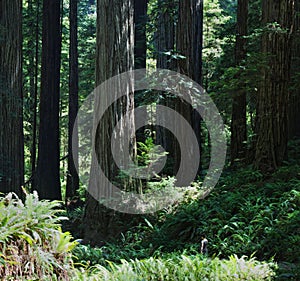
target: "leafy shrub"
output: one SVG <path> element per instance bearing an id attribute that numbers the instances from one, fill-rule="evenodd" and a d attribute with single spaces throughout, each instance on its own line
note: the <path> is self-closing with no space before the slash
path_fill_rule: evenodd
<path id="1" fill-rule="evenodd" d="M 96 248 L 89 246 L 91 245 L 79 245 L 73 249 L 73 255 L 74 265 L 77 266 L 81 267 L 90 266 L 95 266 L 93 265 L 99 264 L 103 265 L 106 263 L 105 260 L 105 256 L 102 249 L 100 248 L 94 247 Z"/>
<path id="2" fill-rule="evenodd" d="M 279 280 L 299 280 L 300 236 L 300 168 L 299 161 L 292 161 L 279 169 L 272 175 L 265 176 L 249 167 L 241 169 L 225 171 L 219 183 L 209 196 L 202 200 L 197 200 L 194 195 L 181 202 L 155 213 L 142 216 L 143 221 L 122 235 L 119 240 L 100 249 L 97 249 L 98 253 L 94 255 L 86 255 L 92 259 L 91 265 L 99 263 L 104 267 L 94 267 L 88 271 L 90 276 L 98 276 L 93 280 L 99 280 L 99 275 L 94 275 L 93 270 L 102 272 L 104 280 L 136 280 L 137 273 L 133 265 L 133 261 L 142 263 L 148 261 L 151 256 L 153 260 L 164 264 L 166 260 L 173 260 L 183 255 L 191 257 L 199 253 L 200 233 L 205 232 L 209 241 L 209 255 L 224 258 L 235 254 L 239 256 L 255 256 L 259 260 L 269 260 L 274 258 L 280 264 L 290 264 L 282 269 L 281 265 L 277 272 Z M 125 270 L 129 275 L 124 275 L 116 269 L 115 265 L 121 263 Z M 112 269 L 108 270 L 106 260 L 110 260 Z M 153 183 L 155 188 L 163 183 L 157 181 Z M 294 150 L 299 154 L 300 146 L 294 146 Z M 223 276 L 221 280 L 240 280 L 238 279 L 227 279 Z M 114 270 L 118 271 L 120 275 L 113 275 Z M 201 191 L 196 182 L 196 191 Z M 172 253 L 171 257 L 166 257 L 167 253 Z M 158 280 L 153 277 L 145 280 Z M 133 279 L 126 279 L 130 275 Z M 167 178 L 165 182 L 171 182 Z"/>
<path id="3" fill-rule="evenodd" d="M 283 167 L 274 174 L 272 178 L 263 179 L 260 173 L 246 169 L 229 175 L 222 179 L 220 183 L 205 200 L 192 200 L 188 202 L 183 202 L 177 209 L 165 214 L 161 221 L 154 223 L 156 232 L 148 230 L 148 236 L 144 235 L 153 246 L 168 252 L 177 249 L 186 248 L 187 243 L 199 243 L 201 233 L 205 232 L 209 240 L 210 253 L 224 257 L 234 254 L 251 256 L 254 252 L 259 259 L 268 260 L 275 256 L 276 261 L 299 262 L 300 253 L 298 247 L 300 239 L 299 229 L 300 211 L 300 181 L 299 166 L 291 165 L 289 169 Z M 286 176 L 288 171 L 291 176 Z"/>
<path id="4" fill-rule="evenodd" d="M 133 243 L 115 244 L 108 243 L 100 248 L 94 247 L 89 246 L 91 245 L 79 245 L 73 249 L 73 258 L 75 267 L 90 266 L 94 266 L 98 264 L 103 265 L 103 266 L 107 265 L 107 260 L 110 260 L 112 262 L 119 263 L 123 259 L 131 260 L 129 259 L 139 259 L 149 257 L 150 253 L 149 248 L 143 248 L 141 244 L 135 241 L 131 241 Z"/>
<path id="5" fill-rule="evenodd" d="M 131 260 L 130 262 L 123 260 L 121 264 L 109 263 L 110 268 L 99 266 L 94 266 L 88 273 L 83 273 L 83 271 L 77 270 L 74 275 L 74 280 L 101 280 L 106 281 L 110 280 L 117 281 L 124 281 L 133 280 L 138 281 L 151 280 L 155 281 L 166 280 L 190 281 L 199 280 L 215 280 L 230 281 L 247 280 L 251 281 L 266 280 L 271 280 L 274 275 L 273 264 L 261 263 L 254 259 L 246 260 L 245 257 L 239 258 L 236 256 L 232 256 L 227 260 L 221 260 L 217 258 L 211 260 L 206 259 L 199 255 L 193 256 L 185 256 L 170 255 L 163 258 L 151 258 L 143 260 Z"/>
<path id="6" fill-rule="evenodd" d="M 62 233 L 59 222 L 65 218 L 59 215 L 61 206 L 59 202 L 40 201 L 36 192 L 32 194 L 27 194 L 24 204 L 15 194 L 11 193 L 4 197 L 0 197 L 0 276 L 5 278 L 5 280 L 26 280 L 30 279 L 47 280 L 54 280 L 59 279 L 68 280 L 68 272 L 72 266 L 71 254 L 70 251 L 75 247 L 76 243 L 71 241 L 72 237 L 68 232 Z"/>

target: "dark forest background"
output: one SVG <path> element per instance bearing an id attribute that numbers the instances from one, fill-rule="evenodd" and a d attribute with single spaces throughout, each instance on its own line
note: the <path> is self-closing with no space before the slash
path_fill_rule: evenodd
<path id="1" fill-rule="evenodd" d="M 97 0 L 0 0 L 0 190 L 2 194 L 0 223 L 0 275 L 8 279 L 13 272 L 20 276 L 54 275 L 64 279 L 71 278 L 63 266 L 74 263 L 75 258 L 89 277 L 103 280 L 196 280 L 272 280 L 299 280 L 300 204 L 300 82 L 299 0 Z M 156 105 L 168 106 L 183 116 L 193 129 L 199 143 L 201 159 L 197 175 L 187 192 L 183 201 L 152 214 L 132 215 L 111 210 L 94 199 L 80 180 L 75 167 L 79 161 L 71 146 L 83 145 L 75 138 L 72 144 L 72 135 L 78 110 L 90 93 L 101 83 L 114 76 L 133 69 L 147 69 L 145 75 L 158 68 L 171 70 L 187 76 L 200 84 L 216 104 L 223 120 L 228 145 L 226 163 L 221 179 L 212 193 L 204 198 L 201 186 L 210 164 L 211 140 L 206 124 L 193 108 L 182 99 L 170 93 L 147 90 L 132 92 L 127 90 L 124 99 L 116 103 L 107 110 L 97 131 L 96 142 L 98 161 L 106 175 L 124 190 L 145 193 L 175 186 L 181 150 L 178 140 L 169 130 L 155 125 Z M 167 162 L 162 172 L 146 180 L 137 180 L 126 175 L 117 168 L 108 146 L 118 116 L 127 111 L 133 103 L 136 107 L 146 105 L 152 124 L 135 131 L 134 111 L 126 116 L 131 137 L 131 156 L 141 166 L 150 166 L 163 155 L 151 155 L 157 144 L 163 146 L 167 153 Z M 27 255 L 36 242 L 47 252 L 51 252 L 44 229 L 53 227 L 61 235 L 57 243 L 65 245 L 63 258 L 54 255 L 48 269 L 45 256 L 33 262 L 35 270 L 12 261 L 11 256 Z M 231 271 L 227 279 L 215 269 L 229 257 L 228 268 L 235 268 L 244 254 L 249 258 L 247 279 L 231 279 L 235 271 Z M 209 256 L 214 261 L 206 264 L 207 259 L 199 254 L 201 237 L 205 234 L 209 242 Z M 61 222 L 63 231 L 71 232 L 65 237 L 56 218 L 56 209 L 62 209 L 69 220 Z M 270 263 L 260 277 L 250 275 L 258 271 L 258 264 L 251 257 Z M 48 212 L 53 220 L 35 225 L 41 218 Z M 21 212 L 23 216 L 22 231 L 17 229 L 21 224 L 14 221 Z M 182 279 L 189 271 L 199 274 L 189 279 Z M 201 268 L 209 268 L 210 276 L 205 279 Z M 118 278 L 128 270 L 138 274 Z M 152 279 L 140 279 L 144 269 L 146 276 L 157 276 Z M 189 269 L 186 264 L 193 264 L 199 258 L 199 264 Z M 106 260 L 116 263 L 110 270 Z M 61 267 L 54 263 L 55 259 L 64 262 Z M 172 271 L 179 263 L 178 276 Z M 106 269 L 111 279 L 104 279 Z M 178 127 L 178 135 L 185 129 Z M 82 280 L 78 268 L 77 279 Z M 159 270 L 159 257 L 163 265 Z M 71 235 L 79 240 L 72 242 Z M 97 265 L 103 269 L 90 268 Z"/>

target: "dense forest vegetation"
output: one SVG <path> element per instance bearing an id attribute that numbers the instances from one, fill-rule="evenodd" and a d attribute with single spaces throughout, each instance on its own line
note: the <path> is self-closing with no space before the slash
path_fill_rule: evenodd
<path id="1" fill-rule="evenodd" d="M 292 0 L 22 0 L 0 0 L 0 280 L 300 280 L 300 0 Z M 207 243 L 207 252 L 201 248 Z"/>

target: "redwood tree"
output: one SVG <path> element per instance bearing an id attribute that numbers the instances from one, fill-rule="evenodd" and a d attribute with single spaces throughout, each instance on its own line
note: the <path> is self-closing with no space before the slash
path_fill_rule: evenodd
<path id="1" fill-rule="evenodd" d="M 22 192 L 21 185 L 23 184 L 24 168 L 23 137 L 22 112 L 22 67 L 21 63 L 22 59 L 22 35 L 21 31 L 22 5 L 22 1 L 18 0 L 1 0 L 0 3 L 0 192 L 8 192 L 12 191 L 21 196 Z"/>
<path id="2" fill-rule="evenodd" d="M 169 53 L 173 51 L 175 47 L 175 16 L 177 9 L 175 1 L 169 0 L 158 0 L 158 8 L 157 29 L 156 36 L 157 58 L 157 67 L 162 69 L 166 69 L 175 70 L 175 63 L 167 53 Z"/>
<path id="3" fill-rule="evenodd" d="M 263 0 L 262 13 L 262 20 L 266 30 L 265 31 L 262 38 L 262 52 L 268 57 L 268 67 L 263 68 L 262 73 L 263 77 L 263 81 L 260 87 L 258 95 L 257 122 L 257 139 L 255 157 L 255 166 L 264 172 L 271 172 L 281 165 L 286 156 L 287 151 L 288 131 L 288 125 L 287 121 L 288 114 L 289 92 L 288 88 L 290 76 L 291 50 L 291 41 L 293 29 L 294 9 L 294 0 Z"/>
<path id="4" fill-rule="evenodd" d="M 96 59 L 96 85 L 100 84 L 113 76 L 129 70 L 133 70 L 134 58 L 134 47 L 133 0 L 122 1 L 114 0 L 97 0 L 97 36 Z M 128 81 L 126 87 L 122 88 L 123 98 L 107 109 L 99 124 L 94 124 L 97 131 L 95 138 L 95 148 L 98 159 L 92 159 L 92 165 L 90 183 L 89 188 L 106 188 L 106 184 L 104 178 L 97 178 L 93 172 L 93 165 L 100 165 L 107 178 L 112 182 L 116 182 L 119 172 L 115 164 L 110 147 L 111 139 L 116 137 L 112 132 L 120 116 L 127 112 L 127 116 L 123 118 L 123 122 L 129 124 L 128 133 L 130 137 L 130 146 L 133 150 L 135 146 L 134 129 L 134 117 L 133 110 L 134 106 L 133 85 L 133 76 Z M 85 212 L 85 225 L 84 236 L 85 240 L 95 244 L 99 244 L 103 241 L 113 237 L 123 229 L 119 222 L 124 222 L 128 215 L 119 213 L 109 209 L 102 205 L 94 198 L 90 195 L 88 195 Z M 105 101 L 96 96 L 95 101 L 95 108 L 102 106 Z M 117 134 L 122 138 L 124 131 L 120 130 Z M 115 92 L 108 89 L 108 94 L 115 95 Z M 96 110 L 94 115 L 97 116 Z"/>
<path id="5" fill-rule="evenodd" d="M 59 166 L 60 162 L 59 143 L 59 108 L 60 86 L 60 63 L 61 43 L 60 20 L 60 0 L 43 0 L 43 16 L 42 39 L 42 60 L 41 83 L 40 108 L 40 121 L 39 134 L 38 157 L 36 173 L 34 179 L 34 185 L 41 198 L 48 199 L 61 199 L 60 178 L 60 173 Z"/>
<path id="6" fill-rule="evenodd" d="M 179 72 L 189 77 L 195 81 L 201 84 L 202 68 L 202 42 L 203 10 L 203 0 L 188 0 L 190 1 L 179 0 L 179 10 L 177 27 L 176 48 L 177 53 L 185 57 L 177 60 L 177 67 Z M 190 123 L 193 128 L 198 140 L 199 146 L 200 148 L 201 142 L 200 138 L 201 130 L 200 124 L 201 122 L 201 117 L 197 111 L 193 110 L 192 106 L 182 99 L 177 98 L 175 104 L 175 109 Z M 180 159 L 180 148 L 187 152 L 192 152 L 189 147 L 180 147 L 176 141 L 175 146 L 175 171 L 179 167 Z M 178 128 L 178 134 L 180 134 L 184 128 Z M 190 155 L 191 162 L 193 155 Z M 199 166 L 198 173 L 201 171 Z"/>
<path id="7" fill-rule="evenodd" d="M 78 0 L 70 0 L 70 10 L 69 14 L 70 22 L 70 37 L 69 60 L 69 114 L 68 137 L 68 170 L 67 179 L 66 194 L 66 198 L 70 198 L 74 196 L 79 187 L 79 178 L 75 167 L 76 163 L 78 166 L 78 153 L 74 152 L 78 150 L 78 140 L 77 137 L 78 128 L 74 126 L 75 121 L 78 110 L 78 38 L 77 34 L 78 28 L 77 9 Z M 77 147 L 72 152 L 72 142 L 73 130 L 75 131 L 74 137 L 77 139 L 73 140 L 73 144 Z"/>
<path id="8" fill-rule="evenodd" d="M 241 87 L 233 94 L 232 109 L 231 132 L 231 162 L 233 163 L 236 159 L 240 159 L 245 157 L 245 143 L 247 139 L 246 116 L 246 88 L 244 83 L 241 80 L 240 83 Z M 237 9 L 237 28 L 235 52 L 235 57 L 236 65 L 239 66 L 246 57 L 246 49 L 247 41 L 245 36 L 247 35 L 248 17 L 248 0 L 238 0 Z M 242 70 L 240 70 L 240 75 Z"/>
<path id="9" fill-rule="evenodd" d="M 176 47 L 176 51 L 180 54 L 184 56 L 185 58 L 178 59 L 177 67 L 180 72 L 188 76 L 197 82 L 201 84 L 202 68 L 202 58 L 203 18 L 203 0 L 191 0 L 187 1 L 179 0 L 179 10 L 177 28 Z"/>
<path id="10" fill-rule="evenodd" d="M 178 9 L 177 10 L 176 2 L 172 0 L 158 0 L 158 8 L 157 29 L 155 37 L 156 39 L 156 49 L 157 68 L 163 69 L 176 70 L 176 63 L 174 59 L 168 54 L 174 53 L 175 45 L 175 20 Z M 164 169 L 164 173 L 172 175 L 173 174 L 174 152 L 174 137 L 171 132 L 163 127 L 159 126 L 156 129 L 156 143 L 162 146 L 168 153 L 168 161 L 166 166 L 172 168 L 169 170 Z M 160 97 L 159 104 L 173 108 L 174 108 L 173 100 L 170 96 L 170 94 L 164 93 L 160 93 Z"/>
<path id="11" fill-rule="evenodd" d="M 35 169 L 36 169 L 37 147 L 37 133 L 38 105 L 38 85 L 39 67 L 40 45 L 40 15 L 39 17 L 40 11 L 40 0 L 37 0 L 36 14 L 35 25 L 35 68 L 34 73 L 35 81 L 34 79 L 35 85 L 34 93 L 33 100 L 34 100 L 33 105 L 33 110 L 32 131 L 33 131 L 32 136 L 31 164 L 31 170 L 33 179 L 34 179 Z M 34 187 L 34 180 L 32 183 L 32 187 Z"/>

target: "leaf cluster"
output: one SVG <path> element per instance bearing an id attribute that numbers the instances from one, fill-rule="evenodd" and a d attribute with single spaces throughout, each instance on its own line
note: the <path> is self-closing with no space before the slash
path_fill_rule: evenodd
<path id="1" fill-rule="evenodd" d="M 72 264 L 70 251 L 76 246 L 77 242 L 72 241 L 72 237 L 69 232 L 63 233 L 61 229 L 59 222 L 65 219 L 61 214 L 60 208 L 61 206 L 60 202 L 56 201 L 51 202 L 47 201 L 40 201 L 36 192 L 32 194 L 27 194 L 24 204 L 15 194 L 9 193 L 6 197 L 0 197 L 0 276 L 5 276 L 6 280 L 12 278 L 19 280 L 22 278 L 28 280 L 28 278 L 46 278 L 54 276 L 68 281 L 68 271 Z"/>

